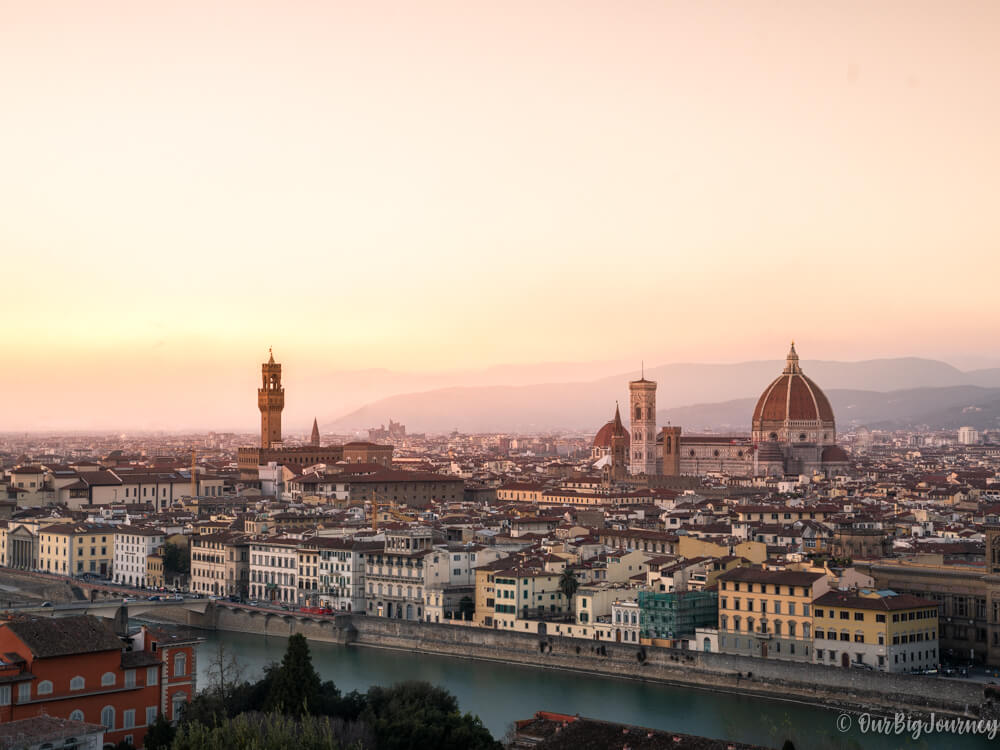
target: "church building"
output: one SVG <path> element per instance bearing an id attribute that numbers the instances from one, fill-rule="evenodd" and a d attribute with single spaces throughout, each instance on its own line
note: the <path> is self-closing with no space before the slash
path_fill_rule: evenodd
<path id="1" fill-rule="evenodd" d="M 751 417 L 751 436 L 684 435 L 680 426 L 666 426 L 657 432 L 655 410 L 656 383 L 643 378 L 630 382 L 630 427 L 624 443 L 629 459 L 629 473 L 634 475 L 691 476 L 719 473 L 737 477 L 778 477 L 786 475 L 820 473 L 828 476 L 846 471 L 850 462 L 846 452 L 836 444 L 836 429 L 832 406 L 823 391 L 803 373 L 793 343 L 787 356 L 785 369 L 761 394 Z M 613 437 L 619 429 L 620 419 L 616 410 L 616 418 L 601 428 L 594 440 L 592 457 L 609 461 Z"/>

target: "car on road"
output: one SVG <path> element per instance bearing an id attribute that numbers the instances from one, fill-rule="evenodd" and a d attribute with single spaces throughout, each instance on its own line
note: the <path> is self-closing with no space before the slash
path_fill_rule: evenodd
<path id="1" fill-rule="evenodd" d="M 256 607 L 260 606 L 260 602 L 256 600 L 249 600 L 251 601 L 247 602 L 248 606 Z"/>
<path id="2" fill-rule="evenodd" d="M 44 608 L 48 608 L 54 606 L 52 602 L 50 601 L 44 601 L 40 606 Z"/>
<path id="3" fill-rule="evenodd" d="M 162 597 L 158 595 L 151 595 L 153 596 L 149 596 L 147 600 L 150 601 L 161 601 Z"/>

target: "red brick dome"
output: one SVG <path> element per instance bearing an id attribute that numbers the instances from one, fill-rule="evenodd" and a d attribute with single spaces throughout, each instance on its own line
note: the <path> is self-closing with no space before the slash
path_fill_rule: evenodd
<path id="1" fill-rule="evenodd" d="M 615 417 L 600 428 L 594 439 L 593 446 L 599 448 L 610 450 L 613 436 L 619 435 L 624 437 L 624 444 L 627 449 L 630 445 L 630 436 L 628 430 L 625 429 L 620 417 L 620 412 L 616 406 Z"/>
<path id="2" fill-rule="evenodd" d="M 793 344 L 786 361 L 786 367 L 782 374 L 771 383 L 760 396 L 753 414 L 752 422 L 754 431 L 764 432 L 766 427 L 780 424 L 813 422 L 819 425 L 833 425 L 834 415 L 829 401 L 821 389 L 801 371 Z"/>

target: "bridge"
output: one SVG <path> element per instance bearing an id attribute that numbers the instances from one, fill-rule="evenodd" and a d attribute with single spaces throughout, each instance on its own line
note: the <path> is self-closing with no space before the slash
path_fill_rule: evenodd
<path id="1" fill-rule="evenodd" d="M 5 612 L 12 613 L 59 617 L 83 614 L 87 614 L 108 619 L 123 617 L 126 622 L 130 617 L 147 613 L 166 608 L 176 608 L 204 615 L 210 602 L 208 599 L 192 599 L 153 601 L 143 600 L 127 601 L 123 599 L 103 599 L 105 600 L 84 601 L 54 604 L 47 606 L 36 605 L 16 607 L 5 610 Z"/>

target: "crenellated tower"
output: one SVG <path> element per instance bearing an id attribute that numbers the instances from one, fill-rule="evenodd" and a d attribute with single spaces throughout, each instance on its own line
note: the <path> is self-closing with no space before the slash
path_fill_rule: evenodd
<path id="1" fill-rule="evenodd" d="M 260 447 L 266 449 L 282 442 L 281 427 L 281 414 L 284 404 L 284 390 L 281 384 L 281 365 L 275 362 L 272 352 L 269 348 L 269 361 L 262 365 L 262 387 L 258 389 L 258 406 L 261 413 L 261 434 Z"/>

